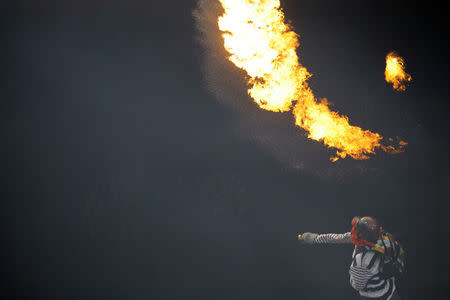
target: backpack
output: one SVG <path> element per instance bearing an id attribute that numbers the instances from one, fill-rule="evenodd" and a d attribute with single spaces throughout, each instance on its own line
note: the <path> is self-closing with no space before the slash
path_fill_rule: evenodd
<path id="1" fill-rule="evenodd" d="M 376 243 L 374 247 L 366 246 L 366 249 L 381 253 L 384 260 L 383 264 L 380 267 L 380 273 L 386 278 L 396 277 L 397 278 L 401 277 L 406 271 L 406 253 L 404 247 L 390 234 L 386 232 L 381 232 L 381 237 Z"/>

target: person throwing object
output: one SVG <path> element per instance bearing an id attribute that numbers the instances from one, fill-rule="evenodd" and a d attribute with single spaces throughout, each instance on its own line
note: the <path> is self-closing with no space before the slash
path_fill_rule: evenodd
<path id="1" fill-rule="evenodd" d="M 406 258 L 406 254 L 401 244 L 397 242 L 390 233 L 384 231 L 375 218 L 368 216 L 362 218 L 358 217 L 353 218 L 351 232 L 340 234 L 329 233 L 327 234 L 320 234 L 307 232 L 298 235 L 299 241 L 304 244 L 340 244 L 351 243 L 355 245 L 352 257 L 352 262 L 349 270 L 351 286 L 358 291 L 361 299 L 380 300 L 397 300 L 401 298 L 396 287 L 396 280 L 405 272 Z"/>

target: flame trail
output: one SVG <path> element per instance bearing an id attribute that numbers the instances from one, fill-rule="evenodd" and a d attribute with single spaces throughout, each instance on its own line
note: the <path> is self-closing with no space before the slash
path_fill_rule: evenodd
<path id="1" fill-rule="evenodd" d="M 284 15 L 280 8 L 280 0 L 219 0 L 224 10 L 224 14 L 218 18 L 218 25 L 224 40 L 224 46 L 231 56 L 227 58 L 238 67 L 246 71 L 249 77 L 248 81 L 250 85 L 248 93 L 261 108 L 272 111 L 281 112 L 293 110 L 296 125 L 306 130 L 309 138 L 323 143 L 328 146 L 336 149 L 336 156 L 329 158 L 333 161 L 349 156 L 355 159 L 369 159 L 368 154 L 374 154 L 377 147 L 392 153 L 400 150 L 392 146 L 385 147 L 379 142 L 383 139 L 381 135 L 349 124 L 348 118 L 330 110 L 326 99 L 317 100 L 306 81 L 312 75 L 299 62 L 296 50 L 299 45 L 298 36 L 284 21 Z"/>
<path id="2" fill-rule="evenodd" d="M 411 81 L 411 76 L 404 71 L 405 65 L 404 59 L 396 54 L 395 52 L 389 52 L 386 57 L 385 80 L 389 83 L 393 83 L 393 88 L 400 91 L 405 91 L 407 82 Z"/>

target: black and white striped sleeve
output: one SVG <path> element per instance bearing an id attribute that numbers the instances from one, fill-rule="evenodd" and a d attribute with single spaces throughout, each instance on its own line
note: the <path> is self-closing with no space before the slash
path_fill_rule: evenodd
<path id="1" fill-rule="evenodd" d="M 351 242 L 351 236 L 350 232 L 346 232 L 348 233 L 340 234 L 331 233 L 325 234 L 318 234 L 314 241 L 315 244 L 350 244 Z"/>

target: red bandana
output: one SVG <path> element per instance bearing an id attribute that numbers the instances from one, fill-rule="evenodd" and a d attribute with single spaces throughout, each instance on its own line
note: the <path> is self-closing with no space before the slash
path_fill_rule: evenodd
<path id="1" fill-rule="evenodd" d="M 371 246 L 372 248 L 376 244 L 363 239 L 361 236 L 361 234 L 357 231 L 356 224 L 355 220 L 352 220 L 351 239 L 353 244 L 357 246 L 363 247 L 364 246 Z M 381 228 L 380 229 L 381 231 Z"/>

